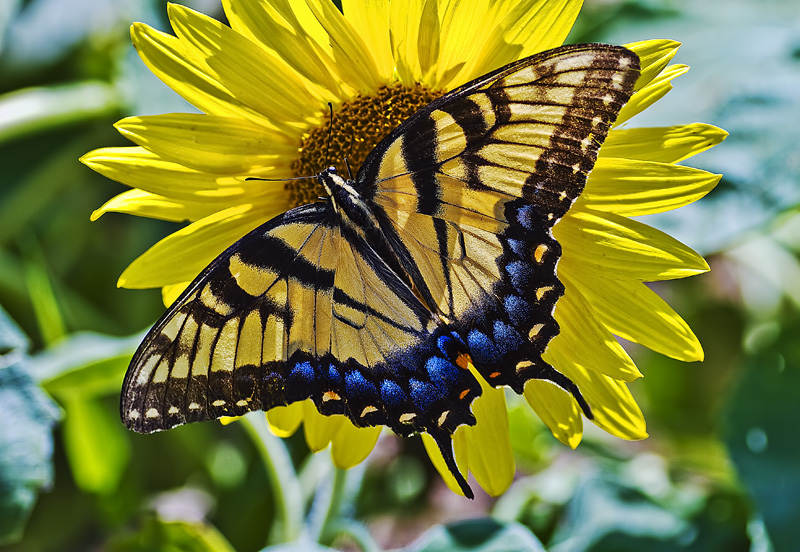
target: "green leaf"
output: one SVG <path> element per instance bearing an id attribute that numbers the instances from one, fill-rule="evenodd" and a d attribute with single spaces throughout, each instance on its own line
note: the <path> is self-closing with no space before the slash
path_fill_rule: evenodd
<path id="1" fill-rule="evenodd" d="M 28 351 L 30 347 L 30 341 L 13 320 L 10 319 L 4 309 L 0 306 L 0 356 L 8 362 L 6 355 L 13 353 L 23 353 Z"/>
<path id="2" fill-rule="evenodd" d="M 329 548 L 304 538 L 302 538 L 296 542 L 275 545 L 264 548 L 259 552 L 331 552 L 336 549 Z"/>
<path id="3" fill-rule="evenodd" d="M 75 393 L 87 397 L 93 397 L 106 396 L 110 394 L 118 395 L 121 389 L 124 376 L 131 358 L 131 354 L 120 355 L 85 364 L 78 369 L 66 372 L 62 375 L 51 380 L 46 381 L 43 385 L 45 389 L 52 394 L 58 396 Z"/>
<path id="4" fill-rule="evenodd" d="M 56 345 L 37 355 L 32 361 L 32 375 L 50 392 L 59 396 L 63 394 L 79 394 L 87 396 L 96 396 L 119 392 L 128 363 L 142 336 L 138 334 L 132 337 L 120 338 L 87 332 L 74 334 Z"/>
<path id="5" fill-rule="evenodd" d="M 63 339 L 66 334 L 65 325 L 48 268 L 44 253 L 36 240 L 31 234 L 25 239 L 20 240 L 22 247 L 25 252 L 24 273 L 29 295 L 37 323 L 43 342 L 47 345 Z"/>
<path id="6" fill-rule="evenodd" d="M 109 116 L 117 112 L 121 103 L 120 95 L 113 86 L 97 81 L 88 81 L 79 83 L 19 90 L 0 95 L 0 143 L 16 139 L 33 133 L 45 131 L 56 127 L 96 118 Z"/>
<path id="7" fill-rule="evenodd" d="M 227 540 L 215 527 L 206 524 L 177 521 L 169 522 L 151 518 L 139 532 L 134 535 L 119 539 L 111 545 L 110 550 L 114 552 L 148 552 L 152 551 L 169 552 L 235 552 L 234 548 Z"/>
<path id="8" fill-rule="evenodd" d="M 665 541 L 673 540 L 691 534 L 691 528 L 687 522 L 673 512 L 668 511 L 653 502 L 638 490 L 620 482 L 615 482 L 607 474 L 606 478 L 586 476 L 578 486 L 573 497 L 568 504 L 560 525 L 552 541 L 558 545 L 550 547 L 552 552 L 578 552 L 595 549 L 595 545 L 610 535 L 621 534 L 635 538 L 650 538 Z"/>
<path id="9" fill-rule="evenodd" d="M 52 454 L 53 449 L 52 428 L 59 417 L 58 408 L 50 399 L 33 381 L 27 373 L 24 351 L 27 347 L 27 340 L 0 307 L 0 402 L 0 544 L 15 542 L 21 538 L 28 517 L 36 501 L 38 490 L 51 486 L 53 481 Z"/>
<path id="10" fill-rule="evenodd" d="M 545 552 L 544 548 L 537 538 L 525 527 L 515 522 L 503 523 L 490 519 L 478 519 L 458 522 L 447 525 L 438 525 L 425 532 L 417 541 L 404 550 L 418 552 L 457 552 L 461 551 L 488 552 Z"/>
<path id="11" fill-rule="evenodd" d="M 80 395 L 70 395 L 60 398 L 66 411 L 64 423 L 64 442 L 67 455 L 76 484 L 84 491 L 101 494 L 108 494 L 115 490 L 130 458 L 130 443 L 125 434 L 124 428 L 115 415 L 112 419 L 98 401 Z"/>
<path id="12" fill-rule="evenodd" d="M 800 494 L 800 442 L 796 425 L 797 407 L 800 402 L 800 348 L 797 342 L 800 320 L 784 326 L 782 334 L 772 345 L 747 359 L 741 381 L 728 406 L 725 440 L 741 480 L 751 497 L 769 534 L 776 552 L 795 550 L 797 545 L 797 522 L 800 518 L 800 503 L 797 499 Z"/>
<path id="13" fill-rule="evenodd" d="M 109 410 L 98 401 L 101 396 L 118 395 L 131 354 L 140 340 L 139 335 L 129 338 L 118 338 L 92 333 L 82 333 L 73 335 L 35 357 L 32 362 L 31 374 L 62 403 L 66 412 L 64 424 L 64 445 L 76 485 L 86 492 L 107 494 L 115 490 L 130 458 L 130 443 L 116 415 L 109 415 Z"/>

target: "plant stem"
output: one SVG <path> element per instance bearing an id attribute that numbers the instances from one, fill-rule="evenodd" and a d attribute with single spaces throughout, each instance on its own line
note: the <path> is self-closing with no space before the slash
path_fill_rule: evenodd
<path id="1" fill-rule="evenodd" d="M 345 535 L 359 547 L 364 552 L 380 552 L 381 548 L 377 544 L 367 528 L 362 524 L 353 520 L 345 519 L 338 519 L 330 526 L 329 531 L 331 536 L 340 535 Z"/>
<path id="2" fill-rule="evenodd" d="M 301 535 L 303 528 L 303 509 L 301 488 L 290 457 L 286 448 L 281 439 L 272 434 L 267 425 L 266 418 L 263 412 L 251 412 L 243 417 L 244 426 L 248 431 L 256 444 L 264 465 L 273 490 L 275 500 L 277 523 L 272 529 L 269 540 L 270 544 L 296 541 Z"/>
<path id="3" fill-rule="evenodd" d="M 347 471 L 333 467 L 333 480 L 328 484 L 322 484 L 318 488 L 309 518 L 309 537 L 313 540 L 322 544 L 326 544 L 331 540 L 330 527 L 338 518 L 341 509 L 347 475 Z"/>

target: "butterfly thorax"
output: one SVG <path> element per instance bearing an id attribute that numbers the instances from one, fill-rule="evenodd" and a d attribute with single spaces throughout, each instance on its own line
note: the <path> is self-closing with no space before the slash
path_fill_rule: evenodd
<path id="1" fill-rule="evenodd" d="M 333 166 L 318 174 L 319 181 L 328 193 L 330 202 L 339 219 L 342 229 L 345 234 L 353 232 L 362 238 L 369 246 L 407 285 L 411 286 L 412 279 L 397 255 L 396 251 L 387 240 L 385 229 L 379 222 L 375 212 L 354 187 L 354 182 L 343 178 L 337 174 Z"/>
<path id="2" fill-rule="evenodd" d="M 378 222 L 373 211 L 366 203 L 363 198 L 353 186 L 353 181 L 346 180 L 337 174 L 335 167 L 330 167 L 318 175 L 319 182 L 327 192 L 334 211 L 339 215 L 340 221 L 350 229 L 355 231 L 380 253 L 382 248 L 376 241 L 383 241 Z"/>
<path id="3" fill-rule="evenodd" d="M 337 174 L 335 167 L 330 167 L 318 174 L 318 180 L 328 194 L 332 205 L 336 213 L 352 222 L 356 226 L 362 228 L 375 223 L 374 216 L 359 194 L 352 185 L 352 181 L 348 181 Z"/>

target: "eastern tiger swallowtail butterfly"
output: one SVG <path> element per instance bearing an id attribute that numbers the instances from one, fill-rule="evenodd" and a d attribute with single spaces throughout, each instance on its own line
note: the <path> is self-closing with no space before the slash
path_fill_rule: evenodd
<path id="1" fill-rule="evenodd" d="M 357 426 L 386 425 L 402 436 L 425 431 L 437 442 L 446 463 L 467 497 L 473 493 L 456 466 L 451 437 L 458 426 L 476 424 L 470 406 L 482 389 L 468 367 L 470 362 L 491 386 L 507 385 L 520 394 L 528 379 L 547 379 L 571 393 L 589 418 L 592 411 L 573 382 L 541 359 L 546 347 L 559 330 L 552 312 L 564 289 L 555 272 L 561 249 L 550 230 L 580 195 L 600 147 L 623 105 L 629 100 L 639 73 L 639 57 L 622 47 L 588 44 L 561 47 L 525 58 L 479 78 L 435 100 L 400 125 L 375 147 L 352 181 L 344 179 L 331 167 L 317 176 L 329 197 L 280 214 L 237 241 L 202 271 L 152 329 L 133 357 L 122 389 L 121 418 L 127 427 L 146 434 L 187 423 L 267 409 L 310 398 L 323 415 L 344 414 Z"/>

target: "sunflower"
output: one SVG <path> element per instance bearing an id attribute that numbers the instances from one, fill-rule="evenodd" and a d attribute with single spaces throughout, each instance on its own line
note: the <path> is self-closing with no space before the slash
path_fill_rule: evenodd
<path id="1" fill-rule="evenodd" d="M 131 188 L 92 213 L 93 221 L 108 211 L 189 223 L 154 245 L 125 269 L 117 285 L 129 288 L 161 287 L 166 305 L 212 260 L 241 236 L 283 211 L 324 194 L 307 180 L 268 182 L 245 178 L 280 179 L 312 175 L 331 164 L 341 165 L 345 158 L 356 168 L 381 139 L 416 110 L 455 87 L 512 61 L 562 44 L 582 5 L 580 0 L 463 1 L 417 0 L 406 2 L 344 0 L 341 11 L 328 0 L 289 3 L 276 0 L 222 0 L 229 26 L 180 5 L 168 5 L 174 37 L 139 23 L 132 25 L 132 41 L 149 69 L 201 112 L 124 118 L 115 127 L 138 146 L 99 149 L 86 154 L 81 161 L 98 172 Z M 626 45 L 640 56 L 642 71 L 636 90 L 607 139 L 582 196 L 553 230 L 564 251 L 557 272 L 566 289 L 554 313 L 562 331 L 551 343 L 544 358 L 576 383 L 593 409 L 595 425 L 624 440 L 647 437 L 643 415 L 625 384 L 642 376 L 615 335 L 682 361 L 702 361 L 703 350 L 688 325 L 644 283 L 707 272 L 705 259 L 671 237 L 631 217 L 670 210 L 698 200 L 715 186 L 720 176 L 676 164 L 721 142 L 727 133 L 710 125 L 694 124 L 660 128 L 622 129 L 618 127 L 668 93 L 672 80 L 689 68 L 668 64 L 680 44 L 667 40 L 653 40 Z M 483 394 L 472 404 L 478 425 L 459 427 L 453 438 L 458 468 L 471 473 L 488 494 L 499 495 L 510 485 L 515 469 L 509 435 L 505 393 L 482 382 Z M 268 411 L 267 418 L 277 435 L 290 435 L 302 425 L 310 448 L 316 452 L 330 445 L 334 464 L 345 469 L 362 461 L 374 447 L 381 428 L 356 428 L 343 416 L 322 417 L 309 400 Z M 523 396 L 557 439 L 574 448 L 582 438 L 582 415 L 572 395 L 544 381 L 530 380 Z M 432 440 L 423 434 L 428 453 L 450 488 L 461 492 Z"/>

